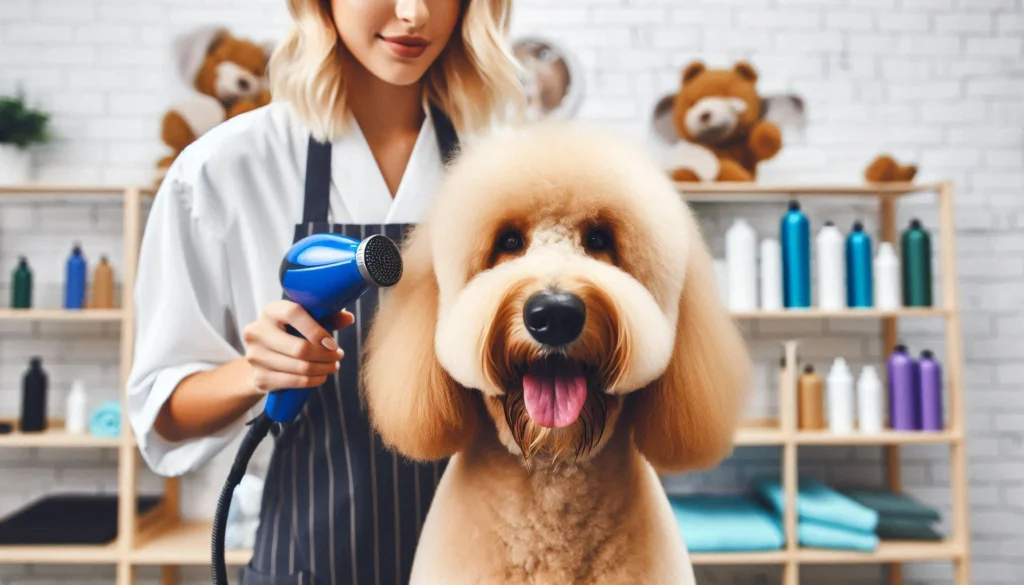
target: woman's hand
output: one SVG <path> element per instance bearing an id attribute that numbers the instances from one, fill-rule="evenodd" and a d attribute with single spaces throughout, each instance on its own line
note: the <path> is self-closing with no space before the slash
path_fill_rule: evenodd
<path id="1" fill-rule="evenodd" d="M 290 301 L 281 300 L 267 304 L 256 321 L 245 327 L 243 337 L 247 346 L 245 359 L 249 365 L 251 386 L 256 393 L 266 393 L 284 389 L 316 387 L 324 383 L 329 375 L 338 371 L 340 359 L 344 358 L 344 353 L 338 346 L 331 332 L 324 329 L 299 305 Z M 335 316 L 335 329 L 341 329 L 352 324 L 355 319 L 351 313 L 344 310 Z M 288 324 L 304 337 L 295 337 L 284 329 Z"/>

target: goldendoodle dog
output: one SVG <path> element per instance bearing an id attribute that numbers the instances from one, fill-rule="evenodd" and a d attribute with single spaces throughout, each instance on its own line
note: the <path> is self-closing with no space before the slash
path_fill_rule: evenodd
<path id="1" fill-rule="evenodd" d="M 576 124 L 544 123 L 468 147 L 449 170 L 427 220 L 415 228 L 404 245 L 405 275 L 385 296 L 370 332 L 364 364 L 364 390 L 372 421 L 386 444 L 412 459 L 437 460 L 451 456 L 422 529 L 412 575 L 412 584 L 544 583 L 689 584 L 694 580 L 690 558 L 657 473 L 713 467 L 730 454 L 751 364 L 743 337 L 718 299 L 712 262 L 694 216 L 663 172 L 636 147 L 614 135 Z"/>

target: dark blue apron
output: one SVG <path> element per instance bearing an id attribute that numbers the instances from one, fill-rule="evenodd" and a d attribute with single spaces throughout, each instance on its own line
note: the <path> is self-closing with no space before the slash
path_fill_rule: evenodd
<path id="1" fill-rule="evenodd" d="M 383 448 L 379 437 L 372 429 L 360 398 L 358 372 L 361 347 L 382 293 L 373 289 L 347 308 L 357 318 L 354 324 L 334 334 L 345 353 L 338 372 L 312 394 L 296 422 L 281 427 L 266 478 L 260 520 L 252 560 L 243 573 L 242 585 L 405 585 L 408 581 L 419 534 L 445 463 L 418 464 Z M 332 146 L 310 138 L 306 170 L 303 221 L 295 227 L 294 242 L 313 233 L 334 232 L 362 239 L 381 232 L 401 244 L 410 224 L 329 224 L 328 219 Z M 430 111 L 444 162 L 449 162 L 459 143 L 449 118 L 435 106 Z"/>

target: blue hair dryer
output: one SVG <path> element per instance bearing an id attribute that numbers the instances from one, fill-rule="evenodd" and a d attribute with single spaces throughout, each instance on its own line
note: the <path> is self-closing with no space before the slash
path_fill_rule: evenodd
<path id="1" fill-rule="evenodd" d="M 373 235 L 361 241 L 345 235 L 326 233 L 309 236 L 295 243 L 284 257 L 280 267 L 280 279 L 286 298 L 300 305 L 322 326 L 330 330 L 335 315 L 369 289 L 371 285 L 382 287 L 393 287 L 401 278 L 403 266 L 399 248 L 393 241 L 382 235 Z M 268 394 L 264 411 L 271 420 L 281 423 L 291 421 L 299 414 L 312 388 L 276 390 Z M 301 337 L 295 329 L 287 326 L 288 333 Z"/>

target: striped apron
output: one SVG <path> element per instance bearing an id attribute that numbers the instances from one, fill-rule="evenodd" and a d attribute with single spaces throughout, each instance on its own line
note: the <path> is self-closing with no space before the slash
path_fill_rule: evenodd
<path id="1" fill-rule="evenodd" d="M 405 585 L 408 581 L 420 530 L 446 462 L 418 464 L 383 448 L 370 423 L 360 397 L 358 373 L 360 351 L 382 292 L 372 290 L 346 308 L 355 315 L 355 323 L 334 334 L 345 355 L 338 372 L 312 393 L 297 420 L 275 430 L 275 447 L 265 481 L 260 521 L 252 559 L 243 572 L 242 585 Z M 310 138 L 306 171 L 303 222 L 295 227 L 294 242 L 313 233 L 340 233 L 361 239 L 381 233 L 401 244 L 410 224 L 332 224 L 328 222 L 331 146 Z M 458 139 L 449 119 L 437 107 L 430 107 L 438 142 L 446 164 L 457 147 Z"/>

